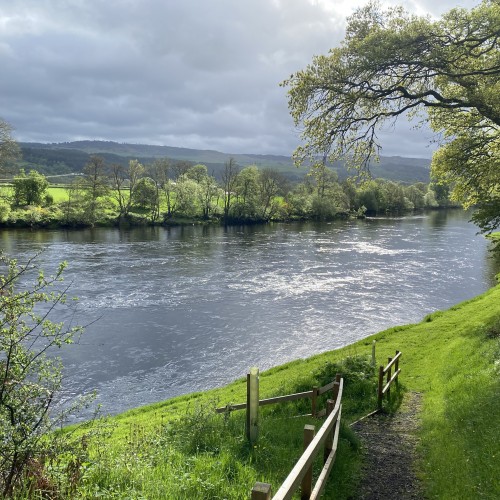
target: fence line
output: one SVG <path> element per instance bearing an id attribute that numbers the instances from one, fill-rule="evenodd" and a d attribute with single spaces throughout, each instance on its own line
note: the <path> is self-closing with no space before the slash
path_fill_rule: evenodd
<path id="1" fill-rule="evenodd" d="M 342 407 L 341 402 L 343 387 L 343 381 L 341 377 L 338 382 L 334 382 L 332 388 L 336 389 L 336 400 L 328 400 L 327 409 L 327 418 L 315 436 L 314 426 L 306 425 L 304 429 L 304 444 L 305 450 L 290 473 L 276 493 L 272 500 L 283 500 L 291 498 L 300 485 L 302 499 L 318 499 L 326 484 L 327 479 L 331 471 L 336 455 Z M 252 500 L 267 500 L 271 498 L 271 486 L 266 483 L 257 483 L 252 490 Z M 312 484 L 312 465 L 318 453 L 324 444 L 324 451 L 323 455 L 324 465 L 313 489 Z"/>
<path id="2" fill-rule="evenodd" d="M 379 367 L 378 390 L 378 407 L 381 408 L 384 394 L 387 394 L 388 399 L 390 396 L 390 387 L 393 382 L 398 383 L 398 377 L 402 370 L 399 367 L 399 360 L 402 355 L 401 351 L 396 351 L 394 358 L 388 357 L 388 363 L 385 367 L 381 366 Z M 391 374 L 393 364 L 394 366 L 394 374 Z M 384 386 L 384 375 L 386 375 L 386 383 Z"/>
<path id="3" fill-rule="evenodd" d="M 259 407 L 269 405 L 303 399 L 311 399 L 311 416 L 318 418 L 325 416 L 326 409 L 317 412 L 317 398 L 331 390 L 334 400 L 337 395 L 336 391 L 339 390 L 335 384 L 340 380 L 340 374 L 337 374 L 335 380 L 320 388 L 315 386 L 309 391 L 273 397 L 259 400 Z M 237 404 L 229 404 L 223 407 L 216 408 L 216 413 L 222 413 L 246 409 L 248 405 L 245 403 L 239 403 Z"/>

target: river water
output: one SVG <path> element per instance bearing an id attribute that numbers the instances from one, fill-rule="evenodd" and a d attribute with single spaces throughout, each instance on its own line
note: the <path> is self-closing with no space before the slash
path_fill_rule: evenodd
<path id="1" fill-rule="evenodd" d="M 1 247 L 20 261 L 42 249 L 39 259 L 46 271 L 53 271 L 62 259 L 69 262 L 65 280 L 72 283 L 70 294 L 80 298 L 76 311 L 57 312 L 58 318 L 89 325 L 79 343 L 61 351 L 65 369 L 64 385 L 66 396 L 97 389 L 104 412 L 113 414 L 140 405 L 221 385 L 244 375 L 251 365 L 264 369 L 297 358 L 337 348 L 391 326 L 419 321 L 427 314 L 475 296 L 492 286 L 500 265 L 488 252 L 488 242 L 468 220 L 470 215 L 458 210 L 432 212 L 417 216 L 341 221 L 330 223 L 302 223 L 222 228 L 193 226 L 173 228 L 97 229 L 74 231 L 27 231 L 5 230 L 0 232 Z"/>

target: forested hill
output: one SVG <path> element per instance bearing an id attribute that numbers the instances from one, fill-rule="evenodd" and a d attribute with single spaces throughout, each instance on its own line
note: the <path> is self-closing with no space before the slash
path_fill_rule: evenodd
<path id="1" fill-rule="evenodd" d="M 168 158 L 172 160 L 205 164 L 211 173 L 218 177 L 226 161 L 232 156 L 240 166 L 257 165 L 258 167 L 276 169 L 291 179 L 301 180 L 306 172 L 306 168 L 296 168 L 290 157 L 277 155 L 233 154 L 210 150 L 202 150 L 164 146 L 119 143 L 108 141 L 76 141 L 61 143 L 20 143 L 23 155 L 22 166 L 26 169 L 34 168 L 45 174 L 58 174 L 74 172 L 80 172 L 93 154 L 101 156 L 109 163 L 127 164 L 130 159 L 136 159 L 145 164 L 151 163 L 155 158 Z M 374 177 L 410 183 L 419 182 L 429 182 L 430 159 L 398 157 L 381 157 L 380 163 L 372 166 L 371 171 Z M 341 163 L 332 166 L 342 180 L 349 174 Z"/>

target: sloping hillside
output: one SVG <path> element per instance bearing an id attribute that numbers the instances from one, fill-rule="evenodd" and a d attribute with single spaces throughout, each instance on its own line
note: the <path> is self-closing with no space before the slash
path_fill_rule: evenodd
<path id="1" fill-rule="evenodd" d="M 23 158 L 22 166 L 28 169 L 35 168 L 45 173 L 55 174 L 81 171 L 91 155 L 96 154 L 101 156 L 109 163 L 127 164 L 130 159 L 137 159 L 146 164 L 157 158 L 167 158 L 178 161 L 206 164 L 211 173 L 218 177 L 228 159 L 233 157 L 240 166 L 256 165 L 261 168 L 271 168 L 280 171 L 292 180 L 300 180 L 307 172 L 307 168 L 296 168 L 290 157 L 275 155 L 241 154 L 224 153 L 212 150 L 202 150 L 164 146 L 136 144 L 124 144 L 108 141 L 76 141 L 72 142 L 44 144 L 40 143 L 21 143 Z M 395 157 L 381 157 L 381 161 L 371 167 L 372 176 L 409 183 L 429 181 L 430 159 Z M 350 173 L 339 163 L 332 166 L 342 180 Z"/>

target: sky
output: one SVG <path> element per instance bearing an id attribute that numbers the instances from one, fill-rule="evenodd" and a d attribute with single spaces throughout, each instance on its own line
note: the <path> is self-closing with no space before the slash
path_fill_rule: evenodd
<path id="1" fill-rule="evenodd" d="M 367 0 L 0 0 L 0 118 L 12 124 L 14 139 L 27 142 L 61 142 L 87 139 L 217 150 L 227 153 L 290 154 L 300 142 L 299 132 L 288 113 L 286 90 L 278 84 L 295 72 L 308 66 L 314 55 L 325 54 L 343 39 L 347 16 Z M 427 129 L 418 130 L 401 120 L 397 127 L 382 133 L 383 155 L 431 157 L 433 134 Z M 405 8 L 421 15 L 438 16 L 455 6 L 470 7 L 477 5 L 480 0 L 404 0 Z M 401 2 L 386 0 L 382 4 L 393 5 Z"/>

